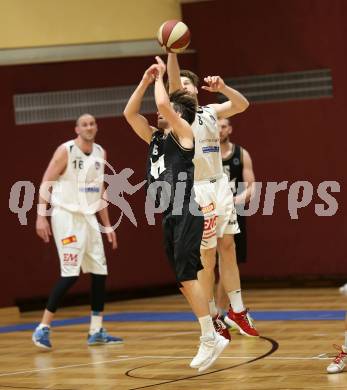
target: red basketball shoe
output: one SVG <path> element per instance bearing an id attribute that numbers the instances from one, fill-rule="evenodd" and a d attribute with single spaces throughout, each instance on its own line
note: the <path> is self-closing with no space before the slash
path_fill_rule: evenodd
<path id="1" fill-rule="evenodd" d="M 337 345 L 333 345 L 338 351 L 339 352 L 332 362 L 328 365 L 327 370 L 327 372 L 331 374 L 338 373 L 342 372 L 346 366 L 347 360 L 347 349 L 343 344 L 341 347 Z"/>
<path id="2" fill-rule="evenodd" d="M 245 335 L 251 337 L 259 337 L 259 334 L 255 327 L 247 309 L 239 313 L 235 313 L 231 307 L 230 307 L 228 312 L 226 316 L 224 318 L 224 322 L 232 327 L 236 327 L 242 335 Z"/>
<path id="3" fill-rule="evenodd" d="M 231 341 L 231 337 L 229 332 L 221 317 L 217 314 L 214 318 L 213 316 L 213 324 L 216 332 L 218 333 L 226 339 Z"/>

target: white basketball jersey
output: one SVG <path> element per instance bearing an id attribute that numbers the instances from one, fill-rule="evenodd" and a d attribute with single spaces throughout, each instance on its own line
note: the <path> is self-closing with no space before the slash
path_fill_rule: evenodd
<path id="1" fill-rule="evenodd" d="M 194 180 L 197 181 L 215 179 L 222 176 L 223 170 L 220 146 L 220 139 L 216 111 L 210 106 L 205 106 L 201 107 L 199 106 L 197 111 L 195 120 L 192 127 L 195 139 L 195 154 L 193 162 L 194 162 L 195 168 Z"/>
<path id="2" fill-rule="evenodd" d="M 102 193 L 104 178 L 104 149 L 99 145 L 94 143 L 92 153 L 88 156 L 76 145 L 74 140 L 64 143 L 68 154 L 68 161 L 65 171 L 54 184 L 52 188 L 51 202 L 52 206 L 64 208 L 69 211 L 85 214 L 93 214 L 100 210 L 100 201 Z"/>

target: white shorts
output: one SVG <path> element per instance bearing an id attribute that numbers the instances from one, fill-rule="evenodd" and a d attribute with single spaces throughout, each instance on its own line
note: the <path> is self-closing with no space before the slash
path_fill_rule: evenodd
<path id="1" fill-rule="evenodd" d="M 219 238 L 226 234 L 236 234 L 240 232 L 237 220 L 236 211 L 234 205 L 233 195 L 229 185 L 227 176 L 224 173 L 223 176 L 215 180 L 194 182 L 194 188 L 196 197 L 195 198 L 201 209 L 204 215 L 204 231 L 200 249 L 209 249 L 217 246 L 217 238 Z"/>
<path id="2" fill-rule="evenodd" d="M 66 277 L 79 275 L 82 267 L 83 273 L 91 273 L 105 275 L 107 274 L 107 269 L 106 260 L 103 243 L 100 231 L 98 229 L 98 223 L 95 215 L 86 215 L 78 213 L 73 213 L 61 208 L 54 208 L 52 213 L 51 220 L 53 234 L 59 254 L 61 270 L 61 276 Z"/>

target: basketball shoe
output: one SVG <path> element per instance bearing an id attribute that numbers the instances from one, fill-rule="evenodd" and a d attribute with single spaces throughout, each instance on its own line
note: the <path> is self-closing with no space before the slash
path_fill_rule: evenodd
<path id="1" fill-rule="evenodd" d="M 333 373 L 339 373 L 343 371 L 347 363 L 347 347 L 343 345 L 341 347 L 337 345 L 334 344 L 335 349 L 337 349 L 339 353 L 337 355 L 334 359 L 327 367 L 327 372 L 332 374 Z"/>
<path id="2" fill-rule="evenodd" d="M 198 371 L 201 372 L 206 370 L 213 365 L 216 360 L 226 347 L 229 343 L 229 341 L 219 334 L 214 332 L 213 336 L 200 336 L 200 344 L 199 349 L 197 355 L 193 359 L 190 364 L 190 368 L 198 368 Z"/>
<path id="3" fill-rule="evenodd" d="M 52 345 L 50 341 L 50 328 L 48 327 L 43 327 L 41 328 L 37 327 L 34 332 L 32 336 L 32 340 L 36 346 L 37 346 L 44 349 L 51 349 Z"/>
<path id="4" fill-rule="evenodd" d="M 101 329 L 97 332 L 93 334 L 88 334 L 87 343 L 87 344 L 91 346 L 95 345 L 114 344 L 119 344 L 123 343 L 123 339 L 109 335 L 107 334 L 106 329 L 102 328 L 99 328 Z"/>
<path id="5" fill-rule="evenodd" d="M 249 314 L 247 309 L 239 313 L 235 313 L 231 307 L 230 307 L 228 312 L 226 316 L 224 318 L 224 322 L 229 326 L 238 328 L 239 332 L 243 335 L 245 335 L 251 337 L 257 337 L 260 335 L 259 334 L 255 327 L 253 323 L 253 321 Z"/>
<path id="6" fill-rule="evenodd" d="M 221 316 L 218 314 L 214 317 L 213 318 L 213 324 L 216 332 L 218 333 L 230 341 L 231 339 L 231 337 L 229 331 L 223 321 Z"/>

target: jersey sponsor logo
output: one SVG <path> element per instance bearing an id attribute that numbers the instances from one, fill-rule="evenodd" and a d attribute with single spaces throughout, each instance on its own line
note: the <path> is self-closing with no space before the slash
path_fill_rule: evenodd
<path id="1" fill-rule="evenodd" d="M 207 147 L 202 147 L 203 154 L 204 153 L 218 153 L 220 148 L 218 147 L 220 146 L 205 146 Z"/>
<path id="2" fill-rule="evenodd" d="M 240 165 L 240 161 L 239 158 L 235 157 L 233 160 L 233 164 L 237 166 Z"/>
<path id="3" fill-rule="evenodd" d="M 64 238 L 61 240 L 63 245 L 67 245 L 71 243 L 77 242 L 77 239 L 75 235 L 74 235 Z"/>
<path id="4" fill-rule="evenodd" d="M 77 266 L 78 262 L 78 254 L 68 253 L 64 253 L 64 257 L 63 259 L 64 265 Z"/>
<path id="5" fill-rule="evenodd" d="M 88 193 L 98 193 L 100 192 L 100 188 L 98 187 L 80 187 L 79 190 L 79 192 Z"/>
<path id="6" fill-rule="evenodd" d="M 161 155 L 156 162 L 153 162 L 152 159 L 150 159 L 151 163 L 151 167 L 150 172 L 151 176 L 155 179 L 158 179 L 161 173 L 163 173 L 166 169 L 165 164 L 164 155 Z"/>
<path id="7" fill-rule="evenodd" d="M 95 161 L 95 168 L 96 170 L 100 169 L 101 165 L 102 164 L 98 161 Z"/>
<path id="8" fill-rule="evenodd" d="M 209 204 L 209 205 L 201 207 L 201 210 L 203 214 L 206 214 L 214 210 L 215 208 L 215 206 L 213 202 Z"/>
<path id="9" fill-rule="evenodd" d="M 214 230 L 215 231 L 208 232 L 204 232 L 203 234 L 203 238 L 205 241 L 215 236 L 216 236 L 216 231 Z"/>
<path id="10" fill-rule="evenodd" d="M 200 138 L 199 143 L 219 143 L 220 139 L 221 138 L 206 138 L 205 139 L 201 139 Z"/>
<path id="11" fill-rule="evenodd" d="M 209 238 L 216 234 L 216 231 L 217 217 L 215 214 L 215 216 L 205 219 L 204 224 L 204 228 L 203 237 L 205 238 Z"/>

